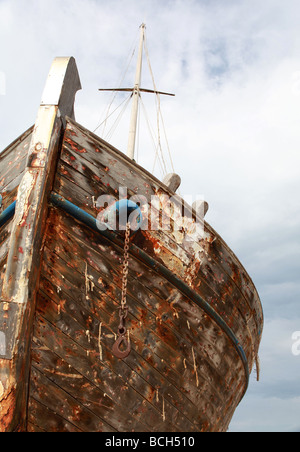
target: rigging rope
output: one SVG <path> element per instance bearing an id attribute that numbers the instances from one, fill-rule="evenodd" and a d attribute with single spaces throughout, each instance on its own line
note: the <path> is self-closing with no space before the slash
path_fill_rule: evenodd
<path id="1" fill-rule="evenodd" d="M 155 151 L 155 163 L 157 158 L 160 164 L 163 176 L 167 174 L 167 168 L 162 154 L 161 152 L 161 156 L 158 151 L 158 147 L 156 144 L 156 142 L 153 131 L 152 131 L 150 123 L 146 110 L 146 109 L 141 97 L 141 104 L 143 108 L 144 115 L 147 123 L 150 135 L 152 139 Z"/>
<path id="2" fill-rule="evenodd" d="M 119 123 L 125 111 L 132 96 L 131 94 L 129 97 L 125 99 L 126 103 L 125 104 L 109 130 L 104 138 L 108 142 L 111 138 Z M 120 106 L 125 102 L 123 101 L 121 105 Z"/>
<path id="3" fill-rule="evenodd" d="M 98 128 L 102 125 L 107 122 L 107 119 L 111 116 L 122 106 L 124 102 L 126 102 L 128 103 L 131 97 L 131 94 L 129 97 L 124 99 L 119 106 L 114 109 L 113 112 L 112 112 L 107 116 L 106 117 L 96 128 L 93 132 L 94 134 Z M 126 105 L 127 107 L 127 104 Z M 103 131 L 104 133 L 104 130 Z"/>
<path id="4" fill-rule="evenodd" d="M 145 106 L 142 100 L 141 93 L 139 95 L 145 118 L 153 144 L 155 152 L 155 154 L 152 171 L 153 174 L 158 161 L 163 177 L 168 173 L 166 161 L 163 149 L 161 131 L 162 131 L 168 153 L 168 158 L 173 172 L 175 173 L 173 161 L 168 141 L 164 122 L 161 109 L 160 95 L 157 89 L 150 61 L 149 53 L 147 45 L 146 34 L 144 36 L 143 44 L 146 56 L 154 90 L 156 95 L 155 99 L 156 113 L 156 118 L 157 136 L 152 129 L 148 117 Z M 125 78 L 136 50 L 136 37 L 134 43 L 132 46 L 127 60 L 128 62 L 125 70 L 116 89 L 112 91 L 112 97 L 107 109 L 106 110 L 105 119 L 95 128 L 94 133 L 103 125 L 102 136 L 108 141 L 112 136 L 123 115 L 132 96 L 132 93 L 122 101 L 120 105 L 110 112 L 111 108 L 119 90 Z M 116 119 L 106 134 L 105 133 L 107 126 L 107 121 L 122 105 L 123 107 Z M 137 150 L 136 160 L 138 160 L 138 155 L 140 143 L 140 108 L 138 111 L 138 123 Z"/>
<path id="5" fill-rule="evenodd" d="M 167 147 L 170 161 L 173 173 L 174 171 L 175 173 L 174 165 L 169 145 L 167 137 L 163 118 L 161 110 L 160 96 L 158 92 L 156 93 L 157 109 L 157 118 L 158 134 L 159 146 L 161 150 L 162 155 L 164 153 L 163 152 L 161 147 L 159 117 L 161 117 L 162 124 Z M 158 91 L 156 87 L 156 85 L 150 61 L 149 53 L 147 45 L 146 33 L 145 32 L 144 46 L 147 59 L 148 65 L 152 80 L 153 86 L 155 91 Z"/>
<path id="6" fill-rule="evenodd" d="M 103 136 L 105 131 L 106 125 L 106 123 L 107 119 L 116 111 L 115 109 L 113 113 L 110 113 L 110 110 L 113 103 L 117 95 L 117 91 L 113 91 L 112 93 L 111 100 L 107 108 L 105 113 L 105 111 L 101 114 L 100 118 L 105 114 L 105 118 L 102 122 L 101 119 L 100 120 L 100 124 L 95 128 L 94 133 L 98 130 L 100 126 L 104 124 L 102 135 Z M 136 48 L 137 36 L 136 36 L 130 48 L 129 56 L 127 58 L 128 63 L 123 73 L 117 86 L 120 88 L 125 78 L 131 63 L 136 50 Z"/>

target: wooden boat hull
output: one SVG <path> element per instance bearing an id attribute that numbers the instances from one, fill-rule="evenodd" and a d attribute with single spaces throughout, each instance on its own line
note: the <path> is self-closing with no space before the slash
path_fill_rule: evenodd
<path id="1" fill-rule="evenodd" d="M 32 327 L 27 336 L 26 374 L 19 378 L 27 388 L 28 397 L 25 402 L 14 394 L 9 402 L 7 365 L 15 356 L 2 356 L 0 371 L 0 431 L 18 430 L 39 431 L 171 432 L 226 431 L 236 407 L 246 391 L 250 372 L 257 356 L 262 330 L 263 319 L 260 301 L 252 281 L 239 261 L 217 233 L 206 223 L 196 221 L 195 213 L 188 207 L 184 215 L 179 215 L 180 199 L 163 184 L 120 152 L 67 117 L 64 126 L 56 136 L 59 149 L 52 165 L 55 169 L 46 197 L 47 201 L 38 252 L 39 258 L 34 297 L 30 295 Z M 123 248 L 124 236 L 122 232 L 102 231 L 93 226 L 93 221 L 101 211 L 96 201 L 102 194 L 117 199 L 125 186 L 129 197 L 140 195 L 146 202 L 142 210 L 149 227 L 131 234 L 127 298 L 129 309 L 127 324 L 132 351 L 126 359 L 118 359 L 111 353 L 119 323 L 118 309 L 121 299 Z M 7 252 L 5 241 L 11 239 L 9 222 L 1 230 L 3 257 Z M 11 413 L 20 415 L 20 409 L 25 422 L 13 422 Z M 3 298 L 0 331 L 4 321 L 7 304 Z M 160 222 L 160 228 L 154 227 L 152 211 L 161 213 L 154 218 Z M 167 227 L 162 227 L 162 211 L 169 222 Z M 6 269 L 4 256 L 2 260 L 4 286 Z M 174 199 L 171 209 L 166 199 Z M 74 209 L 65 209 L 68 202 Z"/>

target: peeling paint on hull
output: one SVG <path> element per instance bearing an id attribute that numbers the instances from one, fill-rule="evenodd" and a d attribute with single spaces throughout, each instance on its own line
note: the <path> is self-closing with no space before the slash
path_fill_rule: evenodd
<path id="1" fill-rule="evenodd" d="M 129 327 L 132 351 L 127 359 L 117 360 L 111 352 L 119 321 L 117 308 L 121 298 L 122 272 L 122 248 L 54 207 L 49 210 L 32 350 L 33 373 L 29 403 L 29 430 L 136 431 L 226 431 L 234 411 L 244 392 L 246 382 L 243 364 L 232 343 L 218 324 L 163 276 L 151 268 L 137 257 L 130 255 L 128 287 Z M 131 240 L 138 247 L 167 268 L 209 303 L 231 328 L 245 351 L 250 371 L 259 346 L 262 317 L 260 303 L 251 280 L 232 252 L 217 234 L 206 224 L 204 234 L 200 238 L 196 228 L 188 234 L 181 231 L 139 231 Z M 91 199 L 102 193 L 113 194 L 118 200 L 118 188 L 126 179 L 134 181 L 134 185 L 128 185 L 129 194 L 132 186 L 150 198 L 151 193 L 167 191 L 162 185 L 136 165 L 129 164 L 123 155 L 87 132 L 73 121 L 68 122 L 54 185 L 55 191 L 95 217 L 97 213 Z M 86 290 L 86 271 L 93 282 L 93 290 Z M 54 407 L 59 400 L 60 406 L 56 417 Z M 62 428 L 62 417 L 66 424 Z"/>
<path id="2" fill-rule="evenodd" d="M 16 202 L 16 215 L 3 223 L 0 232 L 0 431 L 102 432 L 203 432 L 226 431 L 235 410 L 247 388 L 248 378 L 257 356 L 263 327 L 263 314 L 259 297 L 251 279 L 238 259 L 217 233 L 205 222 L 196 222 L 195 212 L 188 205 L 182 215 L 181 198 L 168 190 L 166 186 L 114 148 L 69 118 L 62 117 L 59 108 L 42 105 L 44 117 L 49 119 L 51 135 L 41 127 L 31 128 L 0 155 L 0 178 L 2 185 L 3 209 Z M 124 359 L 117 359 L 112 352 L 120 320 L 118 310 L 121 300 L 124 232 L 102 232 L 91 226 L 101 211 L 97 199 L 102 195 L 108 195 L 117 201 L 125 186 L 128 197 L 141 196 L 146 202 L 142 209 L 143 219 L 151 227 L 138 230 L 130 236 L 127 299 L 129 311 L 126 325 L 132 352 Z M 68 201 L 78 209 L 89 215 L 92 221 L 87 223 L 51 201 L 51 193 Z M 48 146 L 54 157 L 49 169 L 45 171 Z M 41 197 L 40 211 L 36 196 Z M 170 197 L 175 201 L 171 207 L 168 201 Z M 13 278 L 14 268 L 19 284 Z M 47 139 L 39 139 L 43 131 Z"/>

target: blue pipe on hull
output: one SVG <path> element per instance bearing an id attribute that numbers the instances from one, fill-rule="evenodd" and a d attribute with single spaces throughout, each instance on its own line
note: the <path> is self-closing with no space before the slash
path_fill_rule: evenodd
<path id="1" fill-rule="evenodd" d="M 4 225 L 14 216 L 16 204 L 16 201 L 15 201 L 3 211 L 0 215 L 0 227 L 2 227 Z"/>
<path id="2" fill-rule="evenodd" d="M 50 199 L 53 204 L 59 207 L 71 215 L 94 230 L 98 232 L 104 232 L 108 230 L 112 231 L 109 220 L 110 217 L 116 214 L 118 214 L 122 220 L 122 224 L 124 231 L 126 228 L 126 223 L 128 219 L 136 211 L 135 219 L 137 226 L 141 225 L 142 221 L 142 214 L 140 209 L 138 205 L 131 201 L 126 199 L 123 199 L 117 202 L 106 210 L 107 211 L 104 219 L 108 220 L 108 223 L 100 221 L 89 214 L 69 201 L 54 192 L 51 192 Z"/>

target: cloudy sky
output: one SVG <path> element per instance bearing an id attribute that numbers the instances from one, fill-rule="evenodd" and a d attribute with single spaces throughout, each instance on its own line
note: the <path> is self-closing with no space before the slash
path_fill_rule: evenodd
<path id="1" fill-rule="evenodd" d="M 196 197 L 202 194 L 210 205 L 207 220 L 221 235 L 241 260 L 257 286 L 264 307 L 265 327 L 260 353 L 261 367 L 261 381 L 257 383 L 253 372 L 249 391 L 237 409 L 229 431 L 300 431 L 300 357 L 292 353 L 293 333 L 300 330 L 300 156 L 300 5 L 299 0 L 126 0 L 0 0 L 0 149 L 4 148 L 23 131 L 34 123 L 44 84 L 54 56 L 75 56 L 83 88 L 76 97 L 76 120 L 93 131 L 98 127 L 111 99 L 111 94 L 98 92 L 98 88 L 118 86 L 137 40 L 139 25 L 144 21 L 147 26 L 147 43 L 157 89 L 175 93 L 176 97 L 161 97 L 161 107 L 175 169 L 182 177 L 181 194 Z M 110 141 L 122 150 L 126 151 L 129 114 L 128 109 Z M 152 171 L 154 156 L 150 141 L 143 144 L 144 132 L 140 132 L 138 162 Z M 149 96 L 144 95 L 145 108 L 155 125 L 156 117 Z M 135 56 L 122 84 L 132 86 Z M 151 78 L 144 63 L 143 86 L 151 89 Z M 126 98 L 122 95 L 112 105 L 113 110 Z M 154 173 L 161 178 L 160 169 L 157 163 Z"/>

